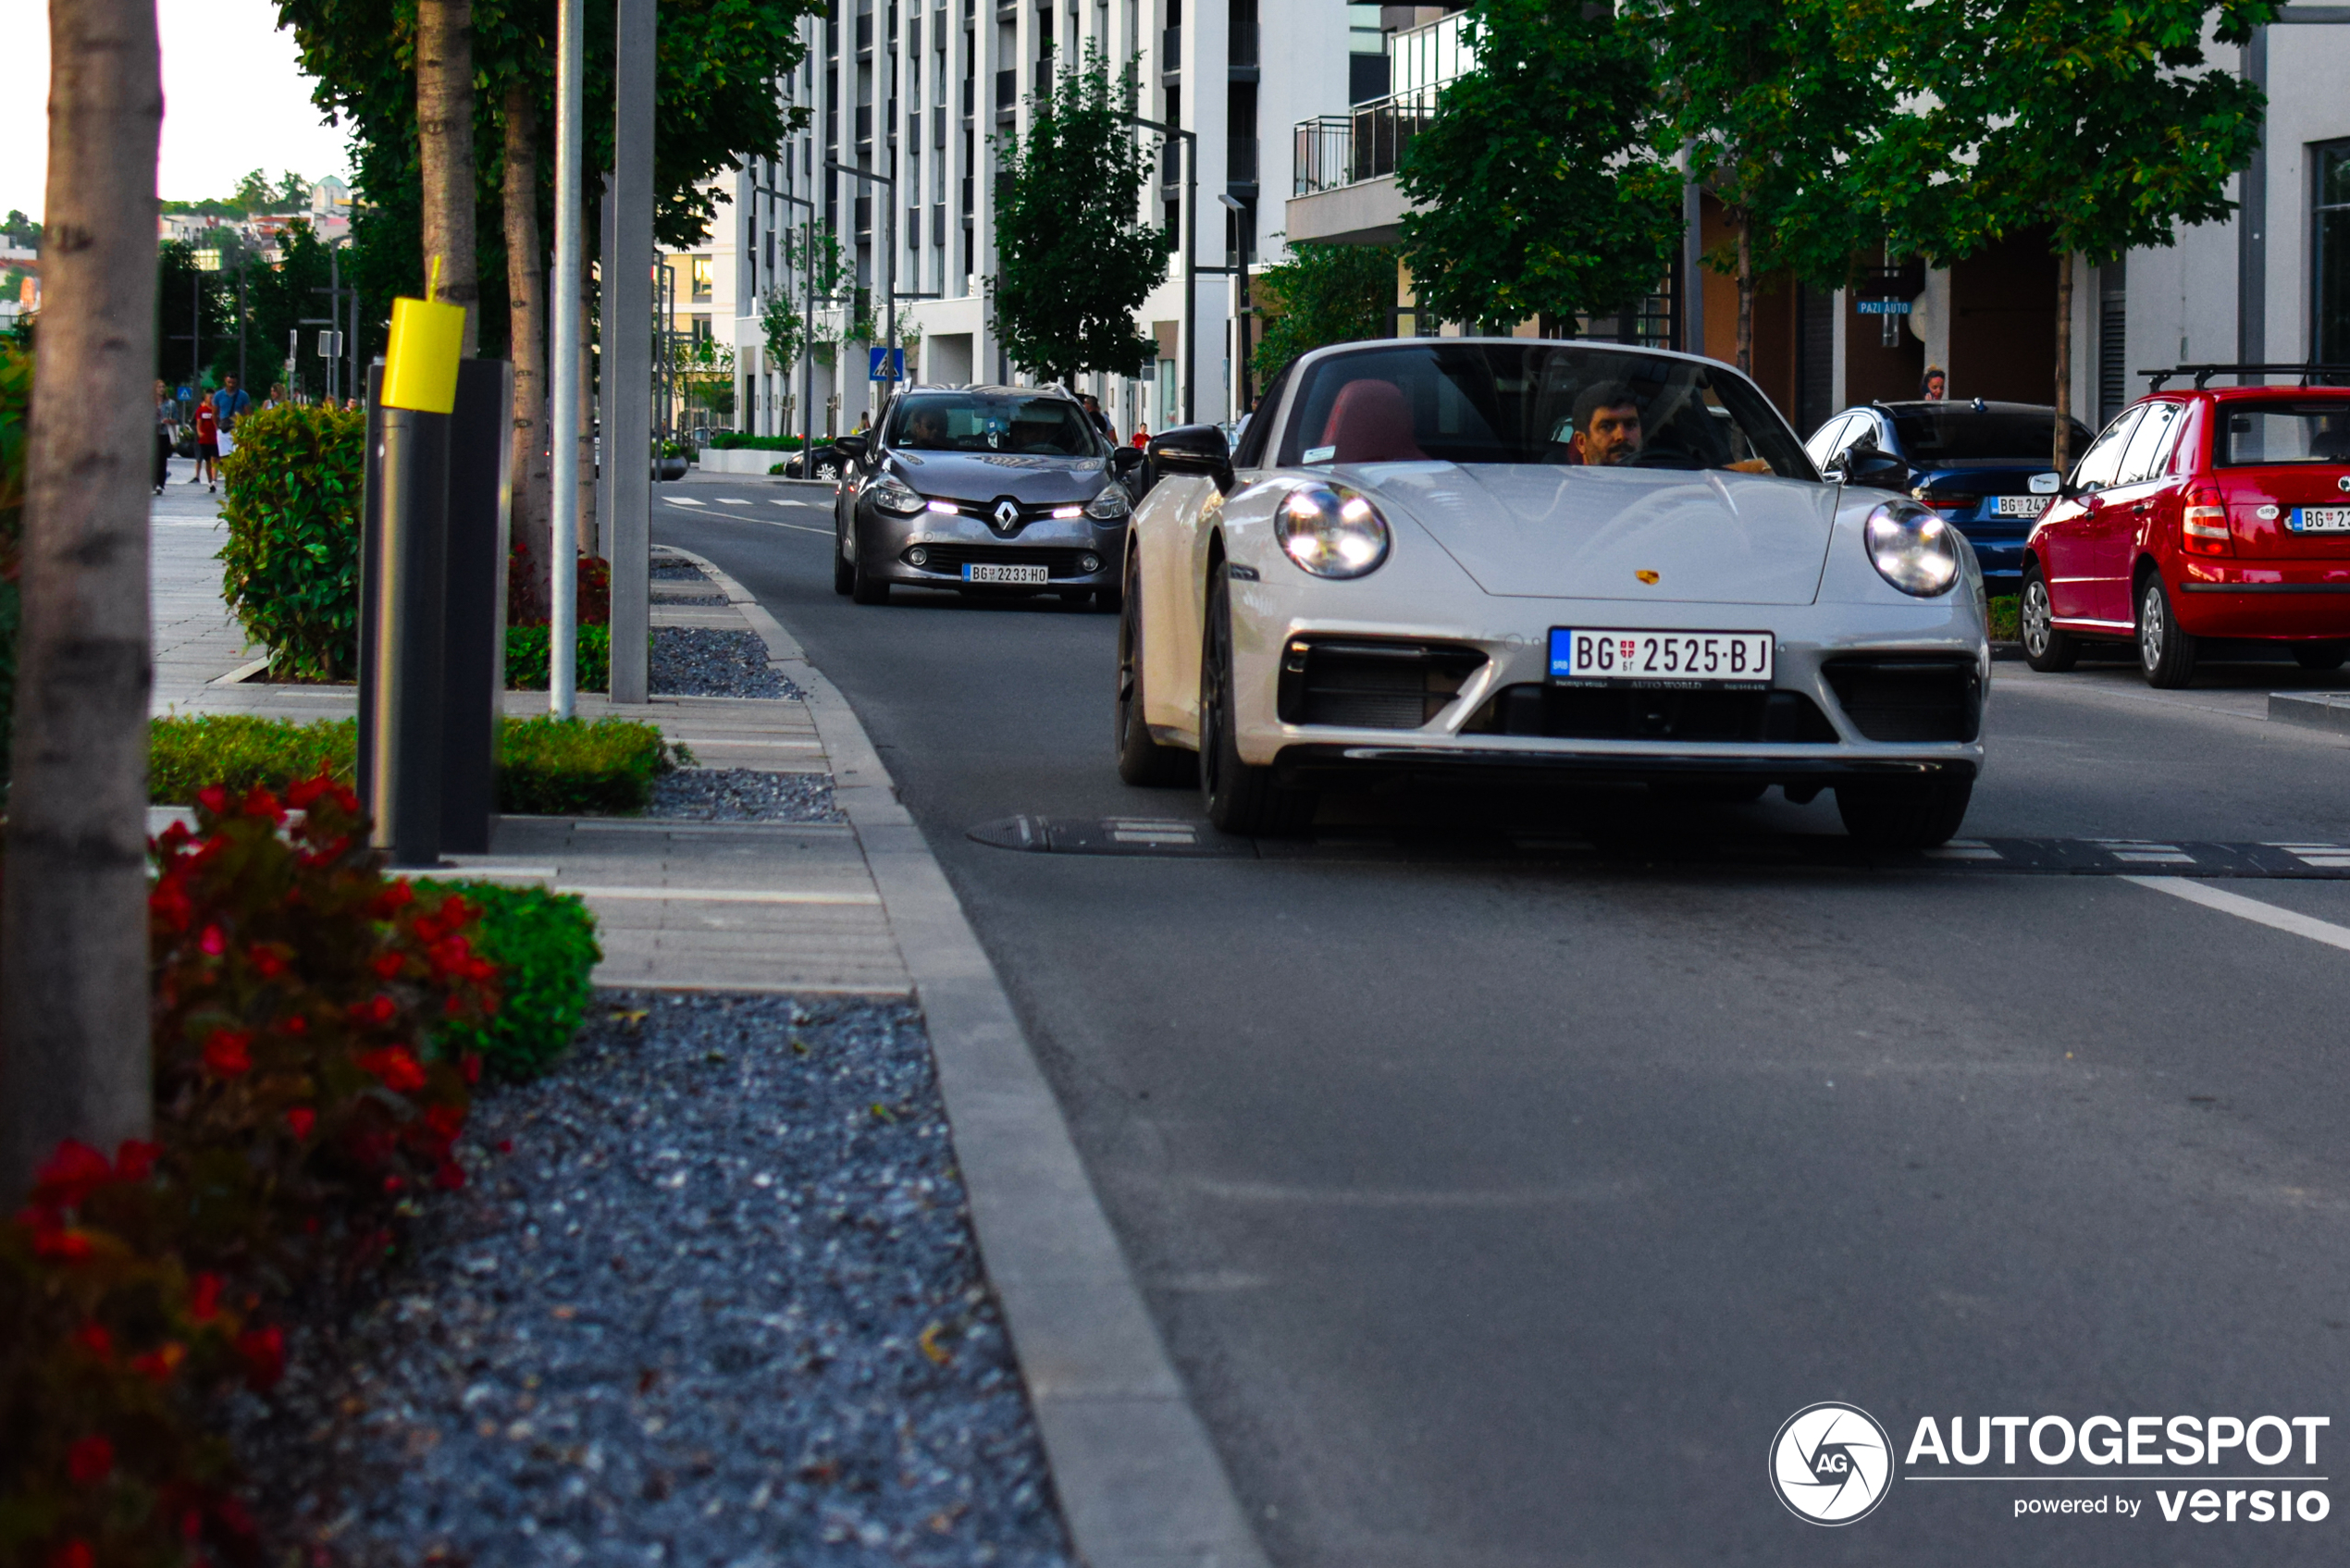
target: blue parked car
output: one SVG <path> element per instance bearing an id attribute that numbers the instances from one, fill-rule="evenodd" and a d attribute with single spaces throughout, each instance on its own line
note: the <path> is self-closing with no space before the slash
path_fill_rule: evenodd
<path id="1" fill-rule="evenodd" d="M 2038 516 L 2057 498 L 2059 477 L 2051 463 L 2056 413 L 2050 406 L 1980 401 L 1875 402 L 1832 415 L 1805 443 L 1824 476 L 1905 490 L 1959 526 L 1973 546 L 1991 595 L 2020 593 L 2022 546 Z M 2069 450 L 2077 459 L 2094 438 L 2086 427 L 2072 420 Z"/>

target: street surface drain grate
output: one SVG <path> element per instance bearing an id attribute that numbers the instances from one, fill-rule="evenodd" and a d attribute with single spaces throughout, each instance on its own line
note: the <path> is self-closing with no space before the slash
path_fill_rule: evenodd
<path id="1" fill-rule="evenodd" d="M 1298 840 L 1254 840 L 1219 833 L 1206 824 L 1173 819 L 1045 817 L 1020 814 L 970 828 L 968 837 L 994 847 L 1031 853 L 1294 860 L 1379 858 L 1405 861 L 1572 860 L 1597 863 L 1939 870 L 2073 875 L 2161 875 L 2212 878 L 2350 880 L 2350 845 L 2307 842 L 2267 843 L 2102 838 L 1961 838 L 1924 851 L 1872 851 L 1839 834 L 1765 834 L 1702 839 L 1617 834 L 1579 837 L 1552 830 L 1453 833 L 1415 830 L 1335 829 Z"/>

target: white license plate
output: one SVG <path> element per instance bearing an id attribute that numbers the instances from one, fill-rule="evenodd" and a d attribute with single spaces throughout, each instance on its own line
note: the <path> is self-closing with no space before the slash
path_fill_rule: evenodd
<path id="1" fill-rule="evenodd" d="M 973 583 L 1042 586 L 1048 582 L 1048 568 L 1041 564 L 966 563 L 963 569 L 963 581 Z"/>
<path id="2" fill-rule="evenodd" d="M 2326 532 L 2350 532 L 2350 507 L 2295 507 L 2290 514 L 2289 525 L 2291 531 L 2301 533 Z"/>
<path id="3" fill-rule="evenodd" d="M 1774 634 L 1766 632 L 1688 632 L 1608 628 L 1553 628 L 1550 635 L 1550 675 L 1555 683 L 1581 685 L 1627 685 L 1655 687 L 1697 687 L 1719 685 L 1767 685 L 1773 675 Z"/>
<path id="4" fill-rule="evenodd" d="M 2037 517 L 2047 509 L 2052 498 L 2039 495 L 2000 496 L 1994 499 L 1993 514 L 1997 516 Z"/>

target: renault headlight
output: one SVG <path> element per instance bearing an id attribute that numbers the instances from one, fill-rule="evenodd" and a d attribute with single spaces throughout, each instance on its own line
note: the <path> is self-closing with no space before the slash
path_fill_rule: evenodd
<path id="1" fill-rule="evenodd" d="M 871 493 L 875 504 L 883 511 L 897 515 L 909 515 L 922 511 L 926 504 L 924 499 L 896 476 L 884 475 L 873 487 Z"/>
<path id="2" fill-rule="evenodd" d="M 1298 566 L 1316 576 L 1344 579 L 1363 576 L 1381 565 L 1390 549 L 1390 529 L 1369 499 L 1347 487 L 1332 484 L 1306 484 L 1292 489 L 1280 505 L 1275 521 L 1281 547 Z"/>
<path id="3" fill-rule="evenodd" d="M 1104 485 L 1102 489 L 1084 509 L 1085 515 L 1097 521 L 1116 521 L 1128 515 L 1131 510 L 1129 499 L 1122 486 L 1114 482 Z"/>
<path id="4" fill-rule="evenodd" d="M 1908 500 L 1880 503 L 1869 512 L 1864 524 L 1864 540 L 1871 561 L 1881 576 L 1902 592 L 1918 597 L 1935 597 L 1949 590 L 1960 574 L 1960 544 L 1950 524 L 1930 510 Z"/>

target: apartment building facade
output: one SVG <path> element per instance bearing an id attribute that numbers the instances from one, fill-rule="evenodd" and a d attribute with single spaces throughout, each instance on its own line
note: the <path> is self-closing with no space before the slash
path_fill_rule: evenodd
<path id="1" fill-rule="evenodd" d="M 763 297 L 776 290 L 805 309 L 804 283 L 784 233 L 813 222 L 836 235 L 852 288 L 864 290 L 876 334 L 872 341 L 850 341 L 813 365 L 815 428 L 852 429 L 883 389 L 870 378 L 869 347 L 900 341 L 909 379 L 949 383 L 1021 380 L 993 327 L 986 282 L 996 270 L 993 186 L 1007 139 L 1028 131 L 1035 96 L 1092 47 L 1137 73 L 1137 117 L 1181 129 L 1196 150 L 1195 196 L 1187 233 L 1182 140 L 1137 129 L 1157 151 L 1143 214 L 1169 235 L 1169 275 L 1137 311 L 1137 327 L 1157 349 L 1143 377 L 1087 378 L 1119 431 L 1231 416 L 1238 403 L 1240 266 L 1260 269 L 1281 259 L 1281 127 L 1349 102 L 1349 10 L 1340 4 L 1261 4 L 1254 0 L 837 0 L 824 17 L 803 21 L 806 60 L 781 91 L 809 119 L 774 160 L 757 160 L 729 178 L 726 244 L 738 259 L 733 302 L 740 424 L 761 434 L 800 429 L 810 365 L 773 364 L 758 321 Z M 829 300 L 816 309 L 817 339 L 839 342 L 855 301 Z M 1181 249 L 1187 242 L 1194 267 L 1187 301 Z"/>

